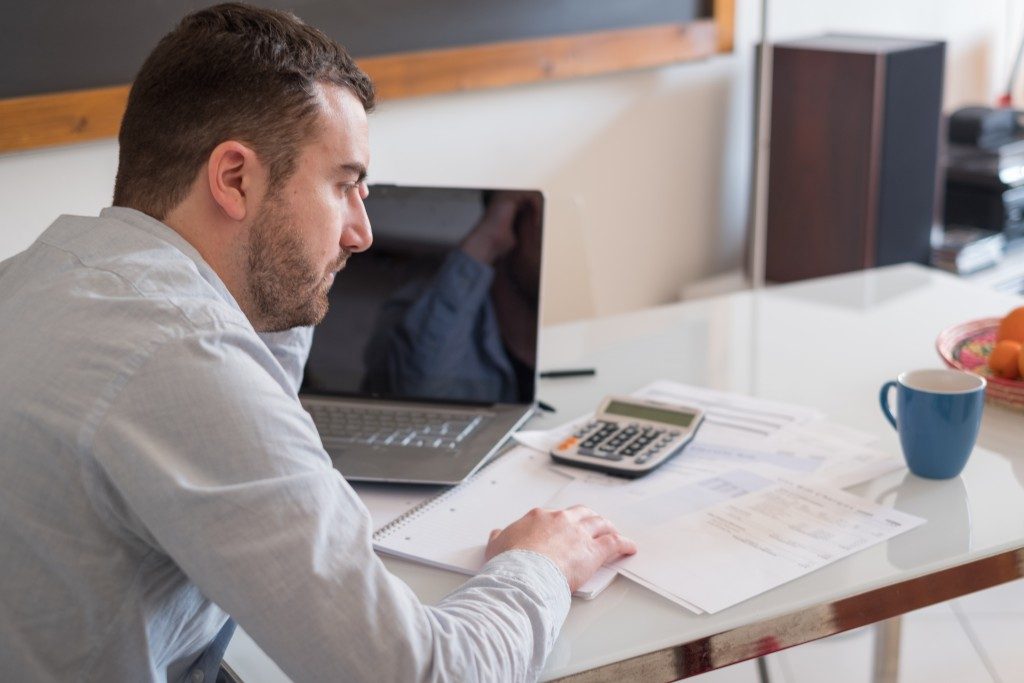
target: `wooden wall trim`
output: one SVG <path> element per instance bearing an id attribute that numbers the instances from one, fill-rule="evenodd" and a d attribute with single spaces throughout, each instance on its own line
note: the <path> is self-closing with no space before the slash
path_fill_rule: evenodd
<path id="1" fill-rule="evenodd" d="M 709 19 L 694 22 L 530 40 L 507 42 L 364 59 L 359 62 L 378 85 L 382 98 L 391 99 L 593 75 L 612 71 L 636 69 L 711 56 L 717 52 L 716 25 Z"/>
<path id="2" fill-rule="evenodd" d="M 721 53 L 733 52 L 735 42 L 735 0 L 713 0 L 713 14 L 717 36 L 717 51 Z"/>
<path id="3" fill-rule="evenodd" d="M 17 151 L 46 146 L 69 144 L 116 136 L 127 100 L 129 85 L 0 100 L 0 152 Z"/>
<path id="4" fill-rule="evenodd" d="M 536 39 L 364 58 L 358 63 L 373 79 L 383 100 L 593 75 L 706 58 L 733 49 L 733 0 L 714 0 L 715 18 L 675 24 Z M 128 85 L 0 100 L 0 153 L 82 142 L 116 136 L 127 100 Z"/>

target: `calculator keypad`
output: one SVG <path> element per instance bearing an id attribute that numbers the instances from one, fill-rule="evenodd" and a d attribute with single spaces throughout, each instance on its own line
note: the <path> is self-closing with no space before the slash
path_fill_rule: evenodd
<path id="1" fill-rule="evenodd" d="M 686 406 L 668 406 L 655 401 L 639 401 L 630 397 L 610 395 L 605 398 L 596 414 L 590 421 L 580 425 L 549 451 L 555 462 L 583 467 L 632 478 L 642 476 L 656 469 L 667 460 L 681 451 L 694 437 L 704 418 L 704 411 L 699 408 Z"/>
<path id="2" fill-rule="evenodd" d="M 574 444 L 579 443 L 574 450 L 583 455 L 609 460 L 633 459 L 637 464 L 643 464 L 669 446 L 680 433 L 676 430 L 666 430 L 640 426 L 635 423 L 622 424 L 597 420 L 585 425 L 576 431 L 570 441 Z"/>

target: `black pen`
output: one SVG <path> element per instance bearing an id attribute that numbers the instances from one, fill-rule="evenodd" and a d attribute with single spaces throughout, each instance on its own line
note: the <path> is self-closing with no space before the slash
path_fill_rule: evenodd
<path id="1" fill-rule="evenodd" d="M 545 371 L 539 373 L 540 378 L 563 378 L 572 377 L 593 376 L 597 373 L 595 368 L 580 368 L 576 369 L 564 369 Z"/>

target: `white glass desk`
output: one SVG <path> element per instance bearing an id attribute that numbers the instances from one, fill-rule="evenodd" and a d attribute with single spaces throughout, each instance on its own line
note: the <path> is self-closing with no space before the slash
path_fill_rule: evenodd
<path id="1" fill-rule="evenodd" d="M 879 447 L 898 452 L 897 436 L 880 414 L 877 395 L 882 384 L 908 368 L 941 366 L 933 344 L 941 329 L 964 320 L 1001 315 L 1024 300 L 968 284 L 952 276 L 918 266 L 904 265 L 656 308 L 630 314 L 545 328 L 542 338 L 542 369 L 596 367 L 596 377 L 543 380 L 539 398 L 558 408 L 558 415 L 541 417 L 532 426 L 552 426 L 593 409 L 604 393 L 627 392 L 660 378 L 818 407 L 837 422 L 879 435 Z M 851 490 L 927 518 L 926 525 L 715 615 L 696 616 L 621 577 L 593 602 L 576 600 L 543 676 L 576 680 L 670 680 L 685 677 L 882 620 L 1024 576 L 1024 414 L 989 404 L 986 409 L 978 445 L 962 476 L 942 483 L 919 479 L 901 470 Z M 460 576 L 388 557 L 385 563 L 426 601 L 436 601 L 463 581 Z M 250 652 L 226 657 L 246 681 L 279 680 L 270 662 L 263 671 Z"/>

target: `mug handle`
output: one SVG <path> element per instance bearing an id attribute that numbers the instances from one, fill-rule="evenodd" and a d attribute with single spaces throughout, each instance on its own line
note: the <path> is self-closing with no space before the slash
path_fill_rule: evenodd
<path id="1" fill-rule="evenodd" d="M 891 389 L 897 387 L 897 383 L 893 381 L 887 381 L 882 387 L 880 393 L 880 405 L 883 413 L 887 420 L 892 424 L 893 428 L 898 430 L 896 420 L 891 411 L 889 405 L 889 393 Z"/>

